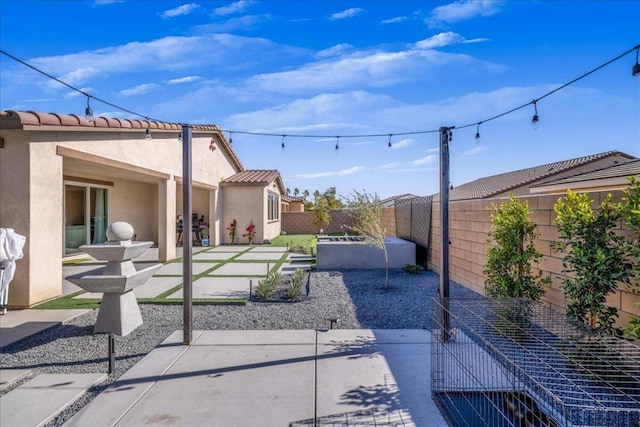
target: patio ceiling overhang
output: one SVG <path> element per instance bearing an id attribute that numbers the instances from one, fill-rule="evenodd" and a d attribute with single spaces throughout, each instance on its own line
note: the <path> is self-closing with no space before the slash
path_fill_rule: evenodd
<path id="1" fill-rule="evenodd" d="M 149 183 L 156 183 L 162 180 L 167 180 L 171 178 L 170 174 L 145 168 L 128 163 L 69 148 L 61 146 L 56 146 L 56 153 L 60 156 L 64 157 L 64 173 L 65 177 L 97 178 L 101 180 L 116 179 L 121 179 Z"/>

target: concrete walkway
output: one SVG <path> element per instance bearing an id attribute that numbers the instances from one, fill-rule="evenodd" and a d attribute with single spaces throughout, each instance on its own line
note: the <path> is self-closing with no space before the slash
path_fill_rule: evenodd
<path id="1" fill-rule="evenodd" d="M 329 425 L 354 426 L 447 426 L 430 396 L 430 332 L 423 330 L 332 330 L 321 332 L 310 330 L 282 331 L 196 331 L 191 346 L 181 345 L 182 331 L 177 331 L 86 406 L 64 425 L 77 426 L 134 426 L 147 425 L 292 426 Z"/>

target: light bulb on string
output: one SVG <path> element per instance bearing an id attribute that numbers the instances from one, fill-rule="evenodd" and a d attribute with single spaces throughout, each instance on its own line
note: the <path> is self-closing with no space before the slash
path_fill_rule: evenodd
<path id="1" fill-rule="evenodd" d="M 182 142 L 182 133 L 179 133 L 177 138 L 179 142 Z"/>
<path id="2" fill-rule="evenodd" d="M 87 96 L 87 106 L 85 110 L 85 120 L 90 123 L 94 121 L 93 111 L 89 104 L 90 100 L 90 96 Z"/>
<path id="3" fill-rule="evenodd" d="M 392 134 L 389 134 L 388 147 L 388 148 L 392 148 L 391 137 L 392 139 Z"/>
<path id="4" fill-rule="evenodd" d="M 477 144 L 478 143 L 480 142 L 480 135 L 479 128 L 481 123 L 482 125 L 482 122 L 478 122 L 480 123 L 477 123 L 477 128 L 475 136 L 475 140 Z"/>
<path id="5" fill-rule="evenodd" d="M 635 76 L 640 76 L 640 65 L 639 61 L 640 47 L 637 47 L 636 50 L 636 61 L 632 68 L 632 76 L 637 77 Z"/>
<path id="6" fill-rule="evenodd" d="M 145 131 L 145 138 L 147 141 L 151 141 L 152 140 L 152 136 L 151 133 L 150 128 L 147 127 Z"/>
<path id="7" fill-rule="evenodd" d="M 337 151 L 339 148 L 339 140 L 340 136 L 336 136 L 336 141 L 335 150 Z"/>
<path id="8" fill-rule="evenodd" d="M 286 135 L 282 135 L 281 147 L 284 152 L 285 149 L 285 144 L 284 140 Z"/>
<path id="9" fill-rule="evenodd" d="M 232 138 L 233 132 L 229 132 L 229 144 L 231 145 L 233 142 L 233 136 Z"/>
<path id="10" fill-rule="evenodd" d="M 451 129 L 449 129 L 448 132 L 448 141 L 451 142 L 452 140 L 452 135 L 453 133 Z"/>
<path id="11" fill-rule="evenodd" d="M 534 114 L 532 118 L 531 125 L 534 130 L 537 130 L 539 125 L 539 117 L 537 109 L 537 100 L 533 100 L 532 102 L 534 107 Z"/>

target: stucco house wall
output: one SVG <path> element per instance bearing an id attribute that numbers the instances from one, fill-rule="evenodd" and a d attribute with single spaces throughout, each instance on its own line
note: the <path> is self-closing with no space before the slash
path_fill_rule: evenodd
<path id="1" fill-rule="evenodd" d="M 265 234 L 265 224 L 261 219 L 264 215 L 266 207 L 265 205 L 266 191 L 263 185 L 223 185 L 222 198 L 221 203 L 223 215 L 223 224 L 225 229 L 221 239 L 221 244 L 228 244 L 237 243 L 244 244 L 248 243 L 248 239 L 244 235 L 251 221 L 256 226 L 254 243 L 262 242 Z M 231 241 L 228 230 L 226 230 L 234 219 L 237 221 L 236 234 L 236 242 Z"/>
<path id="2" fill-rule="evenodd" d="M 175 258 L 176 232 L 176 215 L 181 212 L 181 198 L 177 197 L 181 187 L 182 163 L 182 143 L 177 139 L 181 129 L 176 125 L 98 118 L 91 126 L 76 116 L 18 112 L 4 112 L 0 114 L 2 146 L 0 150 L 0 227 L 13 229 L 27 238 L 9 293 L 9 307 L 28 307 L 60 295 L 62 291 L 62 261 L 64 225 L 64 181 L 98 183 L 108 188 L 108 222 L 123 220 L 133 224 L 138 240 L 152 240 L 158 243 L 161 261 Z M 218 186 L 221 179 L 244 170 L 216 126 L 202 125 L 194 128 L 192 141 L 193 161 L 194 212 L 205 215 L 214 228 L 221 227 Z M 145 140 L 145 126 L 150 126 L 153 140 Z"/>

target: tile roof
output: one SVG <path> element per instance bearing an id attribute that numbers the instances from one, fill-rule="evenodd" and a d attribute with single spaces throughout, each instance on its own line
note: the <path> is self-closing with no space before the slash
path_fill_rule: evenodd
<path id="1" fill-rule="evenodd" d="M 278 170 L 245 170 L 223 180 L 220 184 L 263 184 L 267 185 L 275 181 L 280 189 L 281 194 L 285 193 L 283 182 Z"/>
<path id="2" fill-rule="evenodd" d="M 298 197 L 284 194 L 280 197 L 282 197 L 283 201 L 288 202 L 304 202 L 304 198 L 302 197 Z"/>
<path id="3" fill-rule="evenodd" d="M 386 198 L 381 200 L 380 203 L 384 206 L 393 206 L 396 200 L 415 198 L 419 196 L 409 193 L 405 193 L 403 194 L 397 195 Z"/>
<path id="4" fill-rule="evenodd" d="M 34 128 L 40 127 L 44 130 L 48 126 L 75 127 L 90 130 L 90 128 L 139 129 L 173 130 L 178 131 L 182 129 L 182 124 L 166 122 L 102 117 L 97 117 L 91 122 L 87 121 L 84 116 L 73 114 L 48 113 L 29 111 L 19 111 L 7 110 L 0 112 L 0 120 L 2 124 L 2 128 L 9 129 L 13 128 L 34 130 Z M 221 131 L 216 125 L 198 124 L 189 125 L 193 132 L 216 132 L 220 143 L 229 155 L 231 161 L 239 171 L 243 171 L 244 167 Z"/>
<path id="5" fill-rule="evenodd" d="M 636 159 L 632 156 L 618 151 L 610 151 L 606 152 L 547 164 L 505 173 L 482 178 L 464 184 L 453 188 L 450 192 L 450 201 L 464 200 L 481 199 L 489 198 L 526 185 L 527 186 L 553 176 L 607 157 L 618 155 L 632 159 Z M 439 200 L 439 193 L 434 194 L 434 200 Z"/>
<path id="6" fill-rule="evenodd" d="M 546 182 L 535 187 L 542 188 L 546 186 L 551 186 L 561 184 L 571 184 L 583 182 L 600 180 L 614 178 L 624 178 L 636 175 L 640 175 L 640 159 L 636 159 L 628 162 L 607 167 L 597 170 L 579 174 L 559 179 Z"/>

